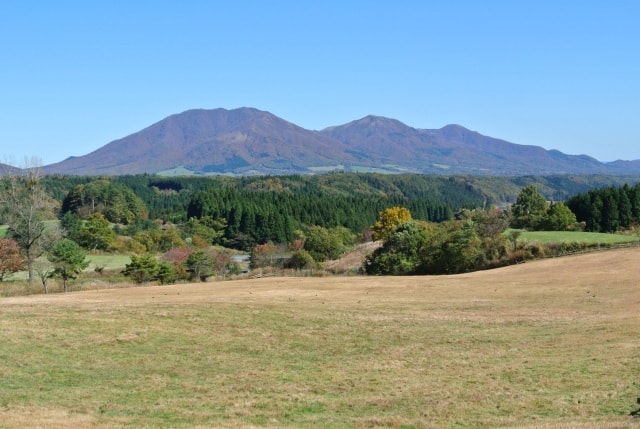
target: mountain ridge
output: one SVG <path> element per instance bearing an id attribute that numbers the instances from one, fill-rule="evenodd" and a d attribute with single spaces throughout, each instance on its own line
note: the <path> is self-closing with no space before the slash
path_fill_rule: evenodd
<path id="1" fill-rule="evenodd" d="M 640 173 L 640 160 L 603 163 L 587 155 L 572 155 L 531 145 L 520 145 L 469 130 L 460 125 L 451 124 L 438 129 L 413 128 L 396 119 L 370 115 L 341 125 L 328 127 L 318 131 L 306 129 L 268 112 L 249 107 L 235 109 L 194 109 L 171 115 L 135 133 L 113 141 L 85 155 L 72 157 L 43 167 L 46 174 L 92 175 L 157 174 L 221 174 L 244 175 L 267 174 L 309 174 L 331 171 L 374 171 L 392 173 L 462 174 L 492 175 L 607 174 L 616 175 Z"/>

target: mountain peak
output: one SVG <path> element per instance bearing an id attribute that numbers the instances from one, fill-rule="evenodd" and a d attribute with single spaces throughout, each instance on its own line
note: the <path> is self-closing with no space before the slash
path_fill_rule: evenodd
<path id="1" fill-rule="evenodd" d="M 358 120 L 352 121 L 350 124 L 362 126 L 374 127 L 378 128 L 391 127 L 409 127 L 397 119 L 388 118 L 382 116 L 372 115 L 368 115 Z"/>
<path id="2" fill-rule="evenodd" d="M 250 107 L 241 107 L 234 109 L 193 109 L 167 117 L 136 133 L 114 141 L 86 155 L 68 158 L 61 162 L 43 167 L 46 173 L 89 175 L 166 174 L 189 171 L 193 174 L 306 174 L 336 170 L 351 171 L 376 171 L 392 173 L 404 173 L 509 175 L 536 174 L 609 174 L 640 173 L 639 163 L 613 163 L 606 165 L 594 159 L 559 154 L 536 146 L 524 146 L 489 137 L 452 123 L 438 130 L 415 129 L 396 119 L 372 115 L 341 125 L 318 131 L 307 130 L 270 113 Z"/>

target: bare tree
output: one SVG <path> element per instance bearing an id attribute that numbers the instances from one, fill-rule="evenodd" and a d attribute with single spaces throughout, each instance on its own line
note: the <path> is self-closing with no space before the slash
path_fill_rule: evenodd
<path id="1" fill-rule="evenodd" d="M 35 261 L 34 266 L 34 270 L 42 285 L 46 295 L 48 292 L 48 286 L 47 282 L 49 278 L 51 278 L 54 272 L 54 267 L 47 261 L 40 259 Z"/>
<path id="2" fill-rule="evenodd" d="M 7 235 L 15 240 L 24 252 L 29 274 L 29 282 L 31 283 L 35 280 L 34 262 L 43 252 L 42 242 L 45 236 L 45 226 L 44 221 L 50 213 L 53 206 L 51 198 L 47 195 L 41 183 L 40 161 L 35 157 L 30 160 L 26 160 L 24 168 L 6 168 L 0 174 L 0 208 L 3 220 L 8 226 Z"/>

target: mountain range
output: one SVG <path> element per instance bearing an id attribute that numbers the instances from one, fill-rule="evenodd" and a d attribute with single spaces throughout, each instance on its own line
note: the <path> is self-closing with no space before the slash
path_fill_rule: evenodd
<path id="1" fill-rule="evenodd" d="M 318 173 L 332 171 L 445 174 L 499 175 L 598 174 L 621 175 L 640 173 L 640 160 L 604 163 L 586 155 L 570 155 L 536 146 L 515 144 L 475 132 L 458 125 L 448 125 L 439 129 L 420 129 L 411 127 L 397 120 L 378 116 L 368 116 L 343 125 L 330 127 L 319 131 L 305 129 L 265 111 L 245 107 L 237 109 L 190 110 L 170 116 L 138 132 L 111 142 L 92 152 L 42 167 L 47 174 L 88 175 L 160 174 L 165 175 L 189 174 L 272 175 Z"/>

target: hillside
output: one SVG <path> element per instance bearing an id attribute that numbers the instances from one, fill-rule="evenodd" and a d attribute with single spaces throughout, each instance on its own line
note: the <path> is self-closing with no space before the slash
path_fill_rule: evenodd
<path id="1" fill-rule="evenodd" d="M 607 164 L 585 155 L 567 155 L 555 150 L 546 150 L 537 146 L 525 146 L 486 136 L 457 125 L 449 125 L 437 130 L 416 129 L 397 120 L 376 116 L 369 116 L 346 124 L 317 131 L 307 130 L 270 113 L 252 108 L 193 110 L 170 116 L 136 133 L 111 142 L 89 154 L 70 158 L 44 167 L 46 173 L 81 175 L 115 175 L 153 173 L 165 175 L 186 174 L 280 175 L 287 174 L 306 174 L 331 171 L 373 171 L 389 173 L 413 173 L 499 175 L 592 174 L 635 174 L 640 172 L 640 162 L 623 161 Z"/>

